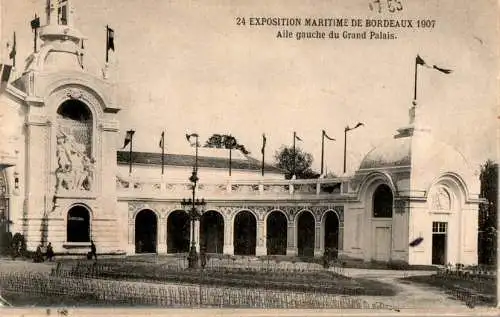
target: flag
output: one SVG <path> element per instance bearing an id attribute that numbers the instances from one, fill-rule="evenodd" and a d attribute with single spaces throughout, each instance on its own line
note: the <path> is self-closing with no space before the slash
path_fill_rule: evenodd
<path id="1" fill-rule="evenodd" d="M 40 19 L 35 13 L 35 18 L 33 20 L 32 19 L 30 23 L 32 30 L 34 30 L 40 27 Z"/>
<path id="2" fill-rule="evenodd" d="M 14 63 L 14 67 L 15 65 L 16 48 L 17 45 L 16 40 L 16 34 L 14 31 L 13 36 L 13 45 L 11 50 L 9 54 L 9 59 L 13 59 Z"/>
<path id="3" fill-rule="evenodd" d="M 295 134 L 295 138 L 299 141 L 303 141 L 302 140 L 299 136 Z"/>
<path id="4" fill-rule="evenodd" d="M 327 135 L 325 130 L 323 130 L 323 133 L 324 137 L 328 139 L 329 140 L 335 141 L 335 139 L 330 137 Z"/>
<path id="5" fill-rule="evenodd" d="M 360 122 L 359 121 L 353 129 L 355 129 L 359 127 L 364 125 L 364 124 Z"/>
<path id="6" fill-rule="evenodd" d="M 448 74 L 452 72 L 452 70 L 447 69 L 440 67 L 436 65 L 432 65 L 432 66 L 428 64 L 418 55 L 417 54 L 416 60 L 416 64 L 419 65 L 423 66 L 428 68 L 435 69 L 443 73 Z"/>
<path id="7" fill-rule="evenodd" d="M 11 69 L 12 71 L 12 66 L 10 65 L 0 64 L 1 70 L 1 84 L 2 86 L 8 83 L 10 77 Z"/>
<path id="8" fill-rule="evenodd" d="M 114 51 L 115 51 L 114 42 L 114 30 L 110 28 L 107 25 L 107 51 L 111 50 Z"/>
<path id="9" fill-rule="evenodd" d="M 125 148 L 132 140 L 133 136 L 135 132 L 134 130 L 128 130 L 130 131 L 126 131 L 126 135 L 124 140 L 124 144 L 123 148 Z"/>
<path id="10" fill-rule="evenodd" d="M 164 130 L 161 134 L 161 137 L 159 143 L 159 147 L 163 149 L 164 147 Z"/>
<path id="11" fill-rule="evenodd" d="M 261 152 L 263 155 L 265 151 L 266 142 L 267 140 L 265 134 L 262 135 L 263 139 L 263 142 Z"/>
<path id="12" fill-rule="evenodd" d="M 189 142 L 191 146 L 195 145 L 196 144 L 191 142 L 191 137 L 196 137 L 197 139 L 198 135 L 199 134 L 193 133 L 191 134 L 186 134 L 186 138 L 188 142 Z"/>

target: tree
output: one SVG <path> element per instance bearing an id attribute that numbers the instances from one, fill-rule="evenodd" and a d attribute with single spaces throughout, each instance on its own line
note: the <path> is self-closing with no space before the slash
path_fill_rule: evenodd
<path id="1" fill-rule="evenodd" d="M 479 262 L 483 264 L 496 264 L 497 225 L 497 213 L 498 191 L 498 164 L 488 159 L 485 164 L 481 166 L 481 172 L 480 176 L 481 186 L 481 197 L 486 199 L 488 202 L 480 204 L 479 213 L 479 235 L 478 248 Z"/>
<path id="2" fill-rule="evenodd" d="M 204 146 L 205 147 L 209 148 L 213 148 L 230 149 L 230 148 L 240 150 L 242 153 L 247 154 L 251 153 L 247 150 L 246 150 L 245 146 L 239 143 L 236 138 L 231 135 L 223 134 L 213 134 L 206 142 Z"/>
<path id="3" fill-rule="evenodd" d="M 296 147 L 295 164 L 295 174 L 297 178 L 306 179 L 319 177 L 319 174 L 312 170 L 311 167 L 313 160 L 313 158 L 311 154 L 303 151 L 302 149 Z M 292 176 L 293 172 L 293 165 L 294 158 L 293 151 L 293 147 L 282 146 L 275 154 L 276 166 L 286 171 L 285 177 L 289 180 Z"/>

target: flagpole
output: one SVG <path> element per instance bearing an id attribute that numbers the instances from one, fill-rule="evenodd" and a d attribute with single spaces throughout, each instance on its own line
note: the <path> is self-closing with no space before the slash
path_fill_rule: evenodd
<path id="1" fill-rule="evenodd" d="M 326 131 L 322 130 L 322 141 L 321 158 L 321 175 L 323 175 L 324 167 L 324 142 L 325 132 Z"/>
<path id="2" fill-rule="evenodd" d="M 164 131 L 162 131 L 162 135 L 161 139 L 162 143 L 162 155 L 161 159 L 162 169 L 161 174 L 164 175 L 164 143 L 165 145 L 164 136 Z"/>
<path id="3" fill-rule="evenodd" d="M 230 146 L 229 151 L 229 176 L 231 176 L 232 164 L 232 146 Z"/>
<path id="4" fill-rule="evenodd" d="M 295 177 L 296 161 L 296 133 L 294 130 L 293 137 L 293 162 L 292 177 L 292 179 L 294 175 Z"/>
<path id="5" fill-rule="evenodd" d="M 132 171 L 132 157 L 133 141 L 133 134 L 132 132 L 130 141 L 129 158 L 129 175 L 131 175 Z"/>
<path id="6" fill-rule="evenodd" d="M 417 70 L 418 68 L 417 59 L 415 59 L 415 63 L 414 78 L 414 101 L 418 100 L 417 99 Z"/>
<path id="7" fill-rule="evenodd" d="M 263 177 L 264 175 L 264 169 L 265 165 L 264 161 L 265 157 L 265 145 L 264 141 L 265 139 L 265 135 L 263 135 L 263 141 L 262 154 L 262 158 L 261 173 Z"/>
<path id="8" fill-rule="evenodd" d="M 106 63 L 108 63 L 109 55 L 108 57 L 109 53 L 109 27 L 110 26 L 106 25 Z"/>
<path id="9" fill-rule="evenodd" d="M 34 53 L 38 52 L 37 51 L 37 41 L 38 31 L 38 27 L 35 27 L 34 44 Z M 37 14 L 35 14 L 35 21 L 37 18 Z"/>

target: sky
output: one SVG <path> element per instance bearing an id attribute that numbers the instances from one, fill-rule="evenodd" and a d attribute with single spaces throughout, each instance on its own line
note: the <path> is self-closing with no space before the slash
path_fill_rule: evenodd
<path id="1" fill-rule="evenodd" d="M 267 135 L 266 162 L 273 163 L 273 153 L 283 145 L 292 145 L 293 130 L 304 140 L 296 144 L 314 156 L 313 168 L 320 169 L 321 129 L 337 141 L 326 141 L 325 162 L 327 170 L 340 175 L 343 163 L 344 127 L 363 122 L 365 126 L 349 132 L 347 146 L 347 170 L 356 170 L 364 156 L 375 146 L 393 137 L 397 129 L 408 124 L 408 112 L 413 96 L 415 58 L 418 53 L 426 62 L 454 70 L 447 75 L 432 69 L 418 68 L 418 103 L 422 113 L 422 122 L 431 129 L 435 137 L 456 147 L 476 169 L 488 159 L 497 159 L 498 78 L 498 33 L 496 1 L 436 0 L 416 1 L 400 0 L 403 10 L 396 13 L 370 11 L 369 0 L 268 1 L 98 0 L 72 0 L 76 16 L 75 27 L 87 36 L 85 59 L 99 67 L 104 65 L 106 24 L 115 30 L 115 52 L 110 52 L 112 79 L 116 84 L 117 103 L 123 108 L 118 115 L 121 131 L 117 146 L 121 146 L 125 130 L 135 129 L 134 151 L 159 151 L 158 142 L 161 132 L 165 130 L 166 152 L 191 153 L 184 134 L 195 132 L 204 140 L 214 133 L 231 133 L 259 160 L 263 132 Z M 435 20 L 435 28 L 375 29 L 396 33 L 397 40 L 307 39 L 302 40 L 277 38 L 277 31 L 338 31 L 362 31 L 368 28 L 249 26 L 249 17 L 345 18 Z M 45 25 L 44 0 L 3 1 L 2 37 L 3 57 L 14 30 L 17 34 L 18 68 L 32 51 L 33 37 L 29 22 L 36 12 L 42 17 L 41 22 Z M 246 17 L 246 26 L 236 25 L 237 17 Z"/>

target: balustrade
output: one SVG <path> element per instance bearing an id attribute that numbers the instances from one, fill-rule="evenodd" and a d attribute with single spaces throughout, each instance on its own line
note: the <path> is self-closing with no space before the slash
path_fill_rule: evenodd
<path id="1" fill-rule="evenodd" d="M 201 182 L 197 184 L 197 191 L 203 196 L 208 198 L 211 197 L 255 197 L 256 199 L 270 197 L 288 199 L 292 198 L 336 196 L 345 196 L 349 194 L 347 188 L 349 179 L 345 178 L 336 178 L 332 179 L 310 179 L 288 180 L 238 180 L 228 179 L 220 181 L 213 181 Z M 180 180 L 143 179 L 128 177 L 118 177 L 116 182 L 117 190 L 119 196 L 155 197 L 176 198 L 185 196 L 187 191 L 191 190 L 191 185 L 188 181 Z"/>

